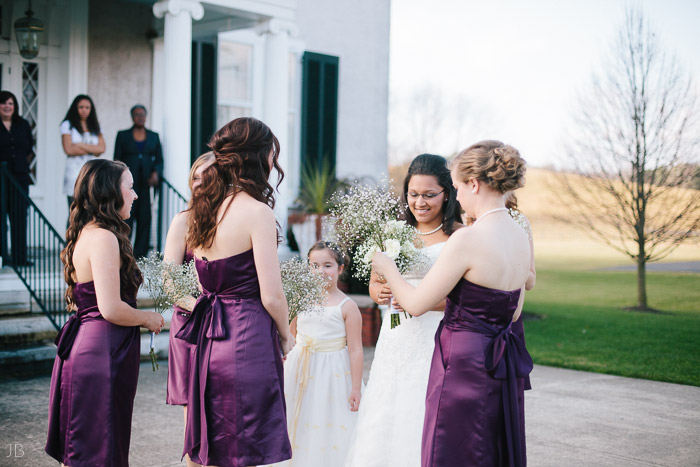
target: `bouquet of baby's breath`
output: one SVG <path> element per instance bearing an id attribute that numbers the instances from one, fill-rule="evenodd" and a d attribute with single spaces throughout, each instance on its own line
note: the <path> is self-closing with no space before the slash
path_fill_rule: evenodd
<path id="1" fill-rule="evenodd" d="M 315 272 L 308 263 L 298 258 L 293 258 L 283 261 L 280 265 L 282 283 L 289 310 L 289 323 L 301 313 L 308 313 L 320 311 L 322 304 L 326 301 L 328 294 L 326 287 L 328 282 L 323 275 Z"/>
<path id="2" fill-rule="evenodd" d="M 165 261 L 161 252 L 153 251 L 146 257 L 142 258 L 137 261 L 138 266 L 142 273 L 144 280 L 143 285 L 153 300 L 155 311 L 161 314 L 179 301 L 189 296 L 199 296 L 199 283 L 194 260 L 181 264 Z M 158 365 L 154 348 L 154 333 L 151 333 L 150 353 L 153 371 L 157 371 Z"/>
<path id="3" fill-rule="evenodd" d="M 378 185 L 372 186 L 355 184 L 346 193 L 339 196 L 335 201 L 335 207 L 330 211 L 335 220 L 335 231 L 339 244 L 348 251 L 356 248 L 353 261 L 355 268 L 354 277 L 368 282 L 370 278 L 373 254 L 381 251 L 394 260 L 402 274 L 415 267 L 424 259 L 417 246 L 421 241 L 417 238 L 416 229 L 405 222 L 396 220 L 402 213 L 401 203 L 389 190 L 390 183 L 384 179 Z M 391 307 L 391 323 L 393 328 L 400 323 L 399 314 Z"/>
<path id="4" fill-rule="evenodd" d="M 334 229 L 337 242 L 345 251 L 349 252 L 373 236 L 380 244 L 382 240 L 380 233 L 387 222 L 397 219 L 402 212 L 399 200 L 391 193 L 388 180 L 384 179 L 375 185 L 362 184 L 356 181 L 344 192 L 334 196 L 330 213 L 334 223 Z"/>
<path id="5" fill-rule="evenodd" d="M 419 260 L 420 252 L 415 245 L 417 241 L 415 228 L 409 225 L 404 220 L 389 220 L 377 234 L 367 239 L 357 248 L 354 260 L 356 267 L 356 277 L 368 279 L 371 273 L 373 254 L 381 251 L 395 261 L 399 270 L 403 273 L 414 267 Z"/>

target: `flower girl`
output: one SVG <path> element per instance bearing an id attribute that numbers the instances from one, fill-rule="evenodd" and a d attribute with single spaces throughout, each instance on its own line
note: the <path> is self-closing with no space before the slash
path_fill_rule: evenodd
<path id="1" fill-rule="evenodd" d="M 344 258 L 338 247 L 328 242 L 320 241 L 309 250 L 308 258 L 312 267 L 327 278 L 328 297 L 320 312 L 302 313 L 292 322 L 292 332 L 296 332 L 296 345 L 287 357 L 284 374 L 289 437 L 292 444 L 292 459 L 277 465 L 312 467 L 331 467 L 343 465 L 355 424 L 362 392 L 363 354 L 361 336 L 362 319 L 357 305 L 338 289 L 337 281 L 344 268 Z"/>

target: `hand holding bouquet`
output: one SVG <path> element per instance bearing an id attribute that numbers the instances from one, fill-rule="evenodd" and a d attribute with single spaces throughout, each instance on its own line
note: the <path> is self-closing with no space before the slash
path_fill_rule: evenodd
<path id="1" fill-rule="evenodd" d="M 347 251 L 354 251 L 353 257 L 354 277 L 368 282 L 371 276 L 372 260 L 375 252 L 383 252 L 395 262 L 400 272 L 404 273 L 420 264 L 424 258 L 417 246 L 421 242 L 416 233 L 416 229 L 401 220 L 396 220 L 402 213 L 400 201 L 389 191 L 389 181 L 383 181 L 376 186 L 353 185 L 348 192 L 337 199 L 331 213 L 336 220 L 335 229 L 339 244 Z M 392 306 L 392 328 L 401 323 L 397 312 Z"/>
<path id="2" fill-rule="evenodd" d="M 184 264 L 180 264 L 164 261 L 162 253 L 153 250 L 147 257 L 142 258 L 137 261 L 138 266 L 144 278 L 143 285 L 153 300 L 155 311 L 161 314 L 179 301 L 189 296 L 196 296 L 200 293 L 197 273 L 193 260 Z M 154 348 L 154 333 L 151 332 L 150 353 L 153 371 L 157 371 L 158 365 Z"/>

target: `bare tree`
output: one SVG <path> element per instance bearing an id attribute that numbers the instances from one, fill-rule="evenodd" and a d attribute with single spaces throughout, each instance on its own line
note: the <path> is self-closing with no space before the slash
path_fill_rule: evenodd
<path id="1" fill-rule="evenodd" d="M 571 172 L 561 177 L 557 185 L 560 200 L 568 208 L 567 220 L 584 227 L 595 237 L 629 256 L 637 262 L 637 310 L 649 310 L 646 287 L 646 264 L 664 257 L 686 240 L 698 239 L 700 226 L 700 191 L 691 188 L 698 166 L 697 102 L 694 85 L 688 74 L 682 71 L 676 59 L 665 53 L 642 10 L 628 9 L 605 70 L 594 77 L 592 89 L 582 96 L 568 150 Z"/>

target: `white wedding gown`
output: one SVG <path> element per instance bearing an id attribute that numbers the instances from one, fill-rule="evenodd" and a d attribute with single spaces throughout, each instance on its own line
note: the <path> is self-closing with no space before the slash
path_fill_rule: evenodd
<path id="1" fill-rule="evenodd" d="M 345 463 L 345 467 L 421 467 L 421 448 L 428 377 L 434 348 L 434 337 L 439 323 L 443 316 L 443 311 L 430 311 L 418 317 L 407 318 L 401 313 L 401 324 L 392 330 L 390 326 L 390 312 L 385 313 L 367 385 L 361 400 L 358 419 Z M 417 285 L 437 259 L 445 243 L 441 242 L 422 249 L 429 265 L 404 276 L 412 285 Z"/>

